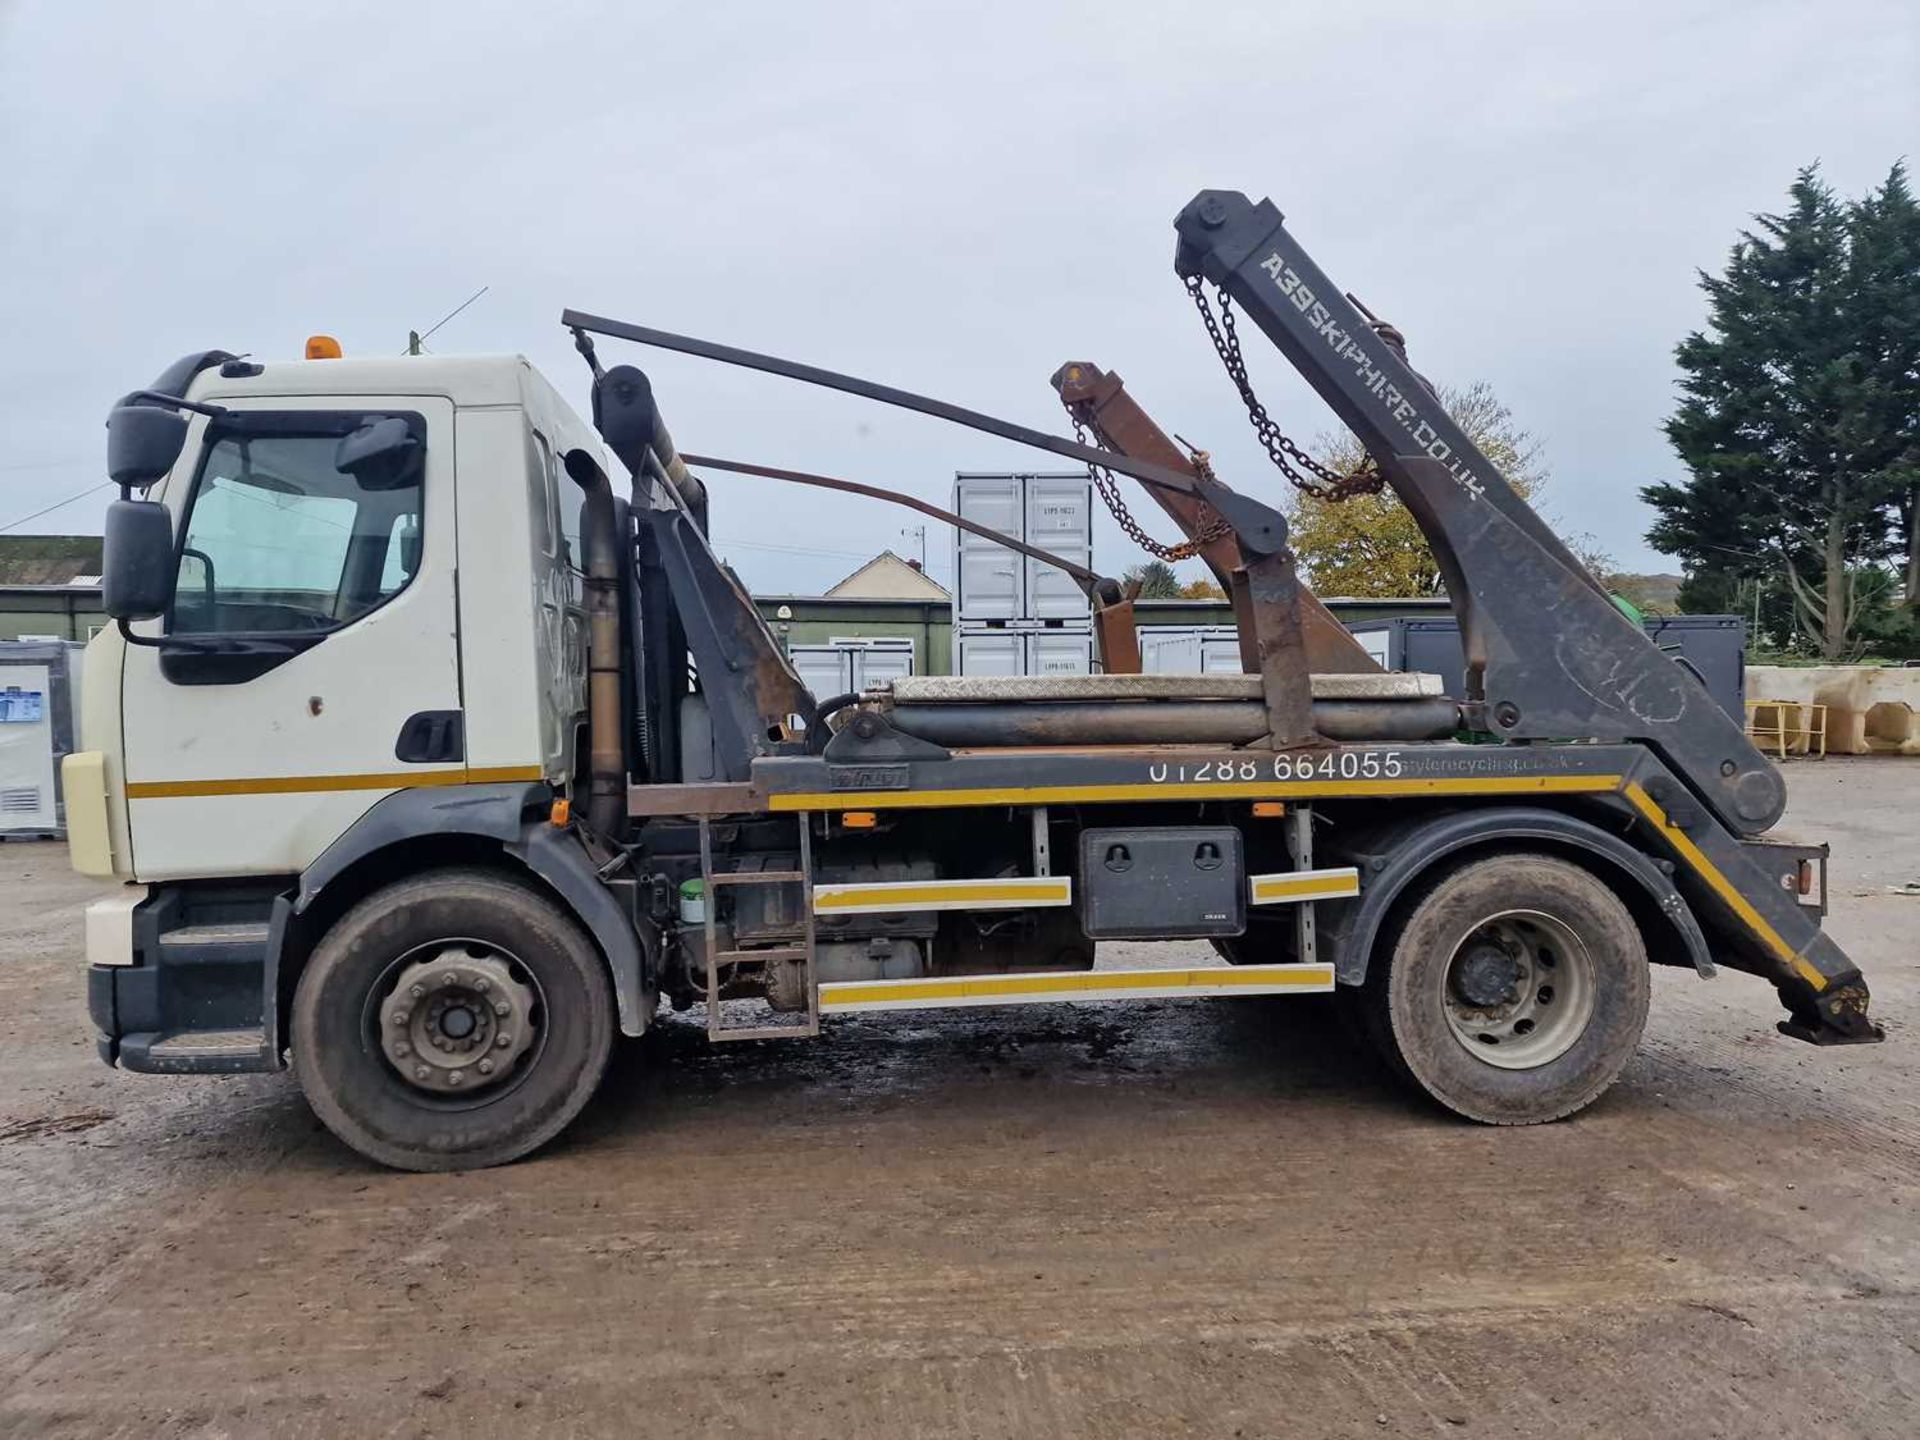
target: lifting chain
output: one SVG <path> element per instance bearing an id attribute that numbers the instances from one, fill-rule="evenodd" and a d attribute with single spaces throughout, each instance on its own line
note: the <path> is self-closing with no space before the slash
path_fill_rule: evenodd
<path id="1" fill-rule="evenodd" d="M 1199 531 L 1192 539 L 1173 545 L 1165 545 L 1149 537 L 1125 504 L 1117 482 L 1107 467 L 1089 462 L 1088 469 L 1103 502 L 1127 536 L 1145 552 L 1167 562 L 1175 562 L 1191 558 L 1212 542 L 1231 533 L 1231 527 L 1203 499 L 1200 503 L 1202 523 Z M 1191 456 L 1195 470 L 1203 481 L 1216 483 L 1206 452 L 1195 450 Z M 1084 446 L 1088 443 L 1087 423 L 1069 402 L 1067 408 L 1074 427 L 1076 441 Z M 1095 425 L 1094 438 L 1102 451 L 1113 448 Z"/>
<path id="2" fill-rule="evenodd" d="M 1239 344 L 1231 299 L 1224 287 L 1218 288 L 1219 320 L 1204 293 L 1200 276 L 1186 276 L 1186 287 L 1201 317 L 1209 337 L 1248 412 L 1252 427 L 1276 468 L 1301 492 L 1333 503 L 1383 490 L 1384 478 L 1370 460 L 1344 475 L 1319 462 L 1279 429 L 1253 391 Z"/>

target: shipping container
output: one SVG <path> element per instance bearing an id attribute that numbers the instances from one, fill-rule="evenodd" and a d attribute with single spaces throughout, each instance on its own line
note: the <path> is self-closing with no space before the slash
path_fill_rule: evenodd
<path id="1" fill-rule="evenodd" d="M 959 630 L 955 646 L 958 670 L 961 675 L 1001 677 L 1029 675 L 1085 675 L 1092 671 L 1093 641 L 1089 628 L 1050 628 L 1026 629 L 997 627 Z"/>
<path id="2" fill-rule="evenodd" d="M 1026 477 L 1024 540 L 1028 543 L 1091 570 L 1091 481 L 1085 473 L 1073 475 L 1039 475 Z M 1022 618 L 1046 620 L 1084 619 L 1090 616 L 1090 602 L 1078 583 L 1066 571 L 1031 557 L 1024 557 L 1026 600 Z"/>
<path id="3" fill-rule="evenodd" d="M 64 816 L 59 784 L 60 760 L 77 747 L 82 646 L 60 641 L 0 642 L 0 836 L 57 835 L 64 832 Z"/>
<path id="4" fill-rule="evenodd" d="M 1021 617 L 1025 600 L 1025 557 L 993 541 L 956 527 L 956 617 L 962 621 L 1007 620 Z M 1016 538 L 1024 538 L 1024 484 L 1021 477 L 1002 475 L 962 475 L 956 478 L 952 509 L 963 518 Z"/>
<path id="5" fill-rule="evenodd" d="M 873 685 L 916 672 L 913 640 L 900 637 L 834 637 L 824 644 L 789 645 L 788 656 L 797 674 L 817 700 L 863 690 Z"/>
<path id="6" fill-rule="evenodd" d="M 963 472 L 956 476 L 952 509 L 962 517 L 1091 569 L 1092 484 L 1086 472 L 1055 474 L 991 474 Z M 957 594 L 955 615 L 962 625 L 990 621 L 1079 621 L 1089 615 L 1088 599 L 1068 573 L 968 531 L 956 530 L 955 570 Z"/>
<path id="7" fill-rule="evenodd" d="M 1182 627 L 1143 626 L 1137 629 L 1143 673 L 1196 674 L 1228 674 L 1243 673 L 1237 630 L 1230 626 Z"/>

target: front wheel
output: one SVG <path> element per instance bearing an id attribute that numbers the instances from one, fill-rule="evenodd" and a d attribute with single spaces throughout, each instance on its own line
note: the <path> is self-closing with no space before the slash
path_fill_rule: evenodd
<path id="1" fill-rule="evenodd" d="M 1649 1006 L 1650 974 L 1644 943 L 1628 907 L 1593 873 L 1551 854 L 1511 853 L 1471 861 L 1445 874 L 1411 899 L 1370 967 L 1362 1003 L 1368 1034 L 1394 1069 L 1441 1105 L 1482 1124 L 1523 1125 L 1559 1119 L 1588 1105 L 1611 1085 L 1637 1047 Z"/>
<path id="2" fill-rule="evenodd" d="M 315 1114 L 352 1149 L 386 1166 L 417 1171 L 481 1168 L 518 1159 L 553 1138 L 579 1113 L 604 1074 L 612 1043 L 615 1008 L 605 965 L 579 926 L 540 892 L 509 877 L 480 870 L 445 870 L 403 881 L 365 898 L 327 931 L 301 976 L 292 1006 L 291 1041 L 295 1074 Z"/>

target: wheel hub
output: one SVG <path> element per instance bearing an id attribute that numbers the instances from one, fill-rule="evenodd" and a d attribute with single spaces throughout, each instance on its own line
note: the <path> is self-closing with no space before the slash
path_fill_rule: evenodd
<path id="1" fill-rule="evenodd" d="M 1511 1004 L 1517 997 L 1517 983 L 1521 976 L 1521 966 L 1512 955 L 1497 945 L 1483 941 L 1471 944 L 1456 962 L 1454 986 L 1460 998 L 1473 1007 L 1491 1008 Z"/>
<path id="2" fill-rule="evenodd" d="M 1540 911 L 1509 911 L 1486 919 L 1459 943 L 1447 969 L 1443 999 L 1448 1025 L 1461 1045 L 1485 1063 L 1501 1069 L 1532 1069 L 1548 1064 L 1574 1047 L 1592 1017 L 1597 991 L 1595 968 L 1585 945 L 1564 921 Z"/>
<path id="3" fill-rule="evenodd" d="M 494 955 L 475 955 L 456 946 L 410 964 L 400 974 L 381 1006 L 382 1050 L 398 1073 L 416 1088 L 440 1094 L 462 1093 L 483 1089 L 502 1080 L 534 1042 L 533 992 L 514 978 L 506 961 Z"/>

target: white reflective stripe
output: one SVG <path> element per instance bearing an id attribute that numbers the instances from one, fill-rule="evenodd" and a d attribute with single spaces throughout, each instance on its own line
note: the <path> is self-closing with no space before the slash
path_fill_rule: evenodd
<path id="1" fill-rule="evenodd" d="M 1326 964 L 1290 965 L 1211 966 L 1188 969 L 1107 970 L 872 981 L 827 982 L 819 985 L 819 1002 L 822 1013 L 904 1009 L 1038 1004 L 1082 1001 L 1329 992 L 1335 987 L 1333 966 Z"/>
<path id="2" fill-rule="evenodd" d="M 1072 884 L 1068 876 L 832 884 L 814 886 L 814 913 L 828 915 L 921 911 L 1015 909 L 1069 906 L 1072 902 Z"/>
<path id="3" fill-rule="evenodd" d="M 1272 904 L 1354 896 L 1359 893 L 1358 870 L 1354 867 L 1339 867 L 1249 876 L 1249 899 L 1252 904 Z"/>
<path id="4" fill-rule="evenodd" d="M 93 965 L 126 966 L 133 964 L 132 915 L 136 906 L 148 897 L 148 886 L 130 884 L 117 893 L 92 903 L 85 910 L 85 949 L 88 963 Z"/>

